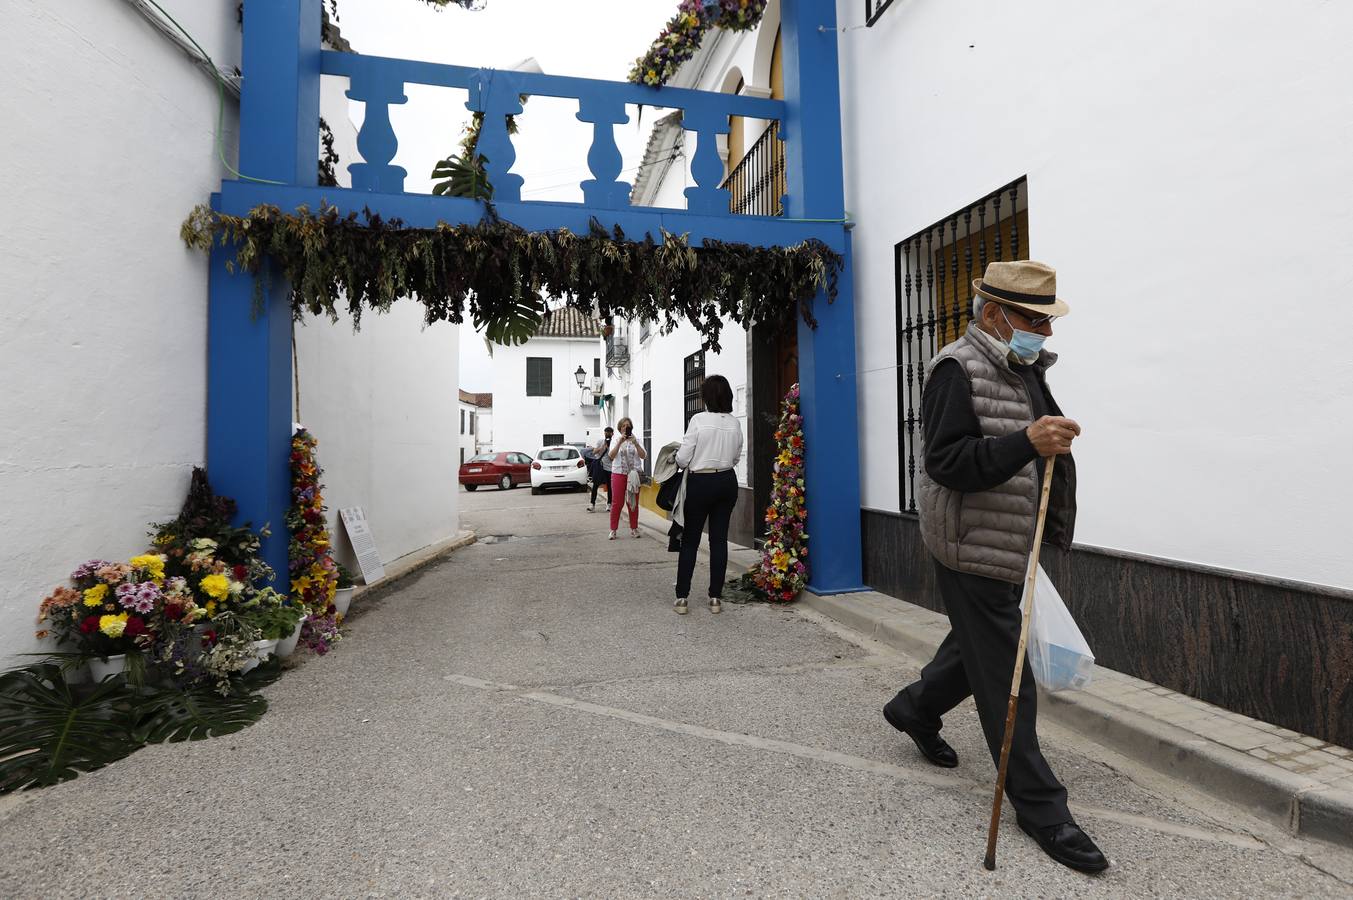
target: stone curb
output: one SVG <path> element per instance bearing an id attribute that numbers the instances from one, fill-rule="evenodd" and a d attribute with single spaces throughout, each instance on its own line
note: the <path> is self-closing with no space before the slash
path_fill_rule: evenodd
<path id="1" fill-rule="evenodd" d="M 1328 786 L 1260 760 L 1182 728 L 1129 709 L 1093 692 L 1039 693 L 1043 713 L 1052 720 L 1170 776 L 1184 780 L 1208 794 L 1296 834 L 1353 849 L 1353 792 Z M 894 649 L 922 660 L 932 656 L 947 630 L 925 619 L 938 615 L 914 605 L 915 615 L 896 611 L 899 601 L 870 593 L 828 596 L 803 594 L 803 605 Z"/>

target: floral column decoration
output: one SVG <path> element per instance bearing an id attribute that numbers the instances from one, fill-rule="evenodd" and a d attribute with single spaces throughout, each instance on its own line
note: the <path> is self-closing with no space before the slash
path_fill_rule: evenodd
<path id="1" fill-rule="evenodd" d="M 770 601 L 789 602 L 795 598 L 807 582 L 807 549 L 803 421 L 800 411 L 799 385 L 795 384 L 788 392 L 783 402 L 779 426 L 775 434 L 778 451 L 773 470 L 771 502 L 766 512 L 767 535 L 760 564 L 752 573 L 752 579 L 757 589 Z"/>
<path id="2" fill-rule="evenodd" d="M 314 651 L 323 655 L 338 636 L 337 617 L 332 603 L 338 580 L 337 565 L 333 558 L 322 493 L 323 486 L 320 480 L 323 471 L 316 460 L 316 439 L 303 427 L 294 433 L 290 458 L 292 482 L 292 504 L 285 519 L 290 532 L 289 555 L 290 599 L 303 606 L 309 613 L 302 630 L 302 640 Z"/>
<path id="3" fill-rule="evenodd" d="M 677 13 L 668 23 L 648 51 L 637 60 L 629 75 L 629 82 L 651 86 L 664 86 L 676 73 L 682 64 L 691 58 L 699 47 L 706 32 L 713 27 L 733 31 L 750 31 L 761 22 L 767 4 L 766 0 L 682 0 Z"/>

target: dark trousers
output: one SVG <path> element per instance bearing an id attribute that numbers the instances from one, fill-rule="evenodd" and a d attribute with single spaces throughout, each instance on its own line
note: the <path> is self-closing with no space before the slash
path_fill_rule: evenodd
<path id="1" fill-rule="evenodd" d="M 686 477 L 686 493 L 683 506 L 683 528 L 675 597 L 686 599 L 689 595 L 702 533 L 707 525 L 709 534 L 710 584 L 708 597 L 720 597 L 727 570 L 728 551 L 727 546 L 728 527 L 738 494 L 738 485 L 735 473 L 730 470 L 717 473 L 702 473 L 687 472 Z"/>
<path id="2" fill-rule="evenodd" d="M 606 487 L 609 500 L 609 490 L 610 472 L 603 469 L 599 463 L 594 463 L 591 472 L 591 481 L 590 504 L 594 506 L 596 504 L 599 487 Z"/>
<path id="3" fill-rule="evenodd" d="M 902 719 L 922 733 L 939 733 L 943 716 L 972 694 L 993 762 L 998 762 L 1003 739 L 1014 662 L 1022 620 L 1020 608 L 1022 586 L 951 570 L 935 561 L 937 579 L 952 628 L 917 681 L 901 692 L 893 702 Z M 1017 716 L 1006 782 L 1006 794 L 1021 819 L 1035 828 L 1072 821 L 1067 805 L 1067 794 L 1041 753 L 1036 731 L 1037 697 L 1036 684 L 1026 662 L 1020 689 Z"/>

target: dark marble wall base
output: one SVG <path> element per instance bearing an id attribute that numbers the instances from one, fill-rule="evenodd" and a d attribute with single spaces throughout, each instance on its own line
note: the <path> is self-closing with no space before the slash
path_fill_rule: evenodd
<path id="1" fill-rule="evenodd" d="M 750 487 L 740 486 L 738 500 L 730 521 L 729 540 L 733 543 L 746 547 L 753 547 L 756 535 L 757 517 L 755 511 L 756 505 L 754 500 L 753 491 Z"/>
<path id="2" fill-rule="evenodd" d="M 1100 664 L 1229 709 L 1347 747 L 1353 747 L 1353 592 L 1273 579 L 1077 545 L 1070 553 L 1045 546 L 1041 562 L 1075 617 Z M 864 580 L 876 590 L 937 611 L 944 611 L 935 584 L 932 559 L 922 546 L 916 516 L 862 510 Z"/>

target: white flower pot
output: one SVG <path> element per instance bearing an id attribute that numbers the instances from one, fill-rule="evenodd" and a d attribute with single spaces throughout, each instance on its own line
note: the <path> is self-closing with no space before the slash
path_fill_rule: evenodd
<path id="1" fill-rule="evenodd" d="M 257 667 L 259 663 L 266 659 L 269 654 L 274 650 L 279 642 L 277 639 L 268 639 L 253 642 L 252 645 L 255 650 L 256 656 L 245 664 L 240 670 L 241 674 L 246 673 Z"/>
<path id="2" fill-rule="evenodd" d="M 94 658 L 89 661 L 88 668 L 94 682 L 101 682 L 108 676 L 124 673 L 126 661 L 126 654 L 111 655 L 106 659 Z"/>
<path id="3" fill-rule="evenodd" d="M 333 601 L 337 614 L 346 616 L 354 594 L 355 589 L 354 587 L 337 589 Z"/>
<path id="4" fill-rule="evenodd" d="M 37 640 L 37 652 L 54 654 L 75 652 L 79 649 L 77 644 L 59 642 L 55 637 L 49 636 Z M 65 670 L 64 677 L 67 684 L 83 684 L 91 681 L 87 664 L 82 664 Z"/>
<path id="5" fill-rule="evenodd" d="M 294 652 L 298 644 L 304 622 L 304 618 L 298 620 L 292 633 L 287 637 L 279 640 L 274 651 L 275 655 L 281 658 L 287 658 Z"/>

